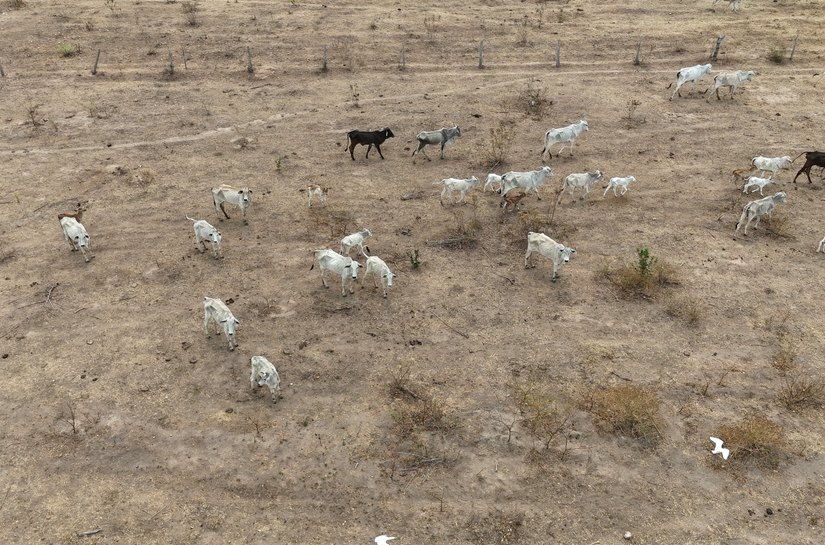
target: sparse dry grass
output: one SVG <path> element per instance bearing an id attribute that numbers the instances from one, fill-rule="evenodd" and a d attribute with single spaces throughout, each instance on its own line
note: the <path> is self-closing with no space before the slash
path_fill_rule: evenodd
<path id="1" fill-rule="evenodd" d="M 725 441 L 725 447 L 730 449 L 730 461 L 737 462 L 749 462 L 762 466 L 776 468 L 788 455 L 788 442 L 781 427 L 765 415 L 759 412 L 755 412 L 745 416 L 737 423 L 721 426 L 715 435 Z"/>
<path id="2" fill-rule="evenodd" d="M 588 402 L 588 410 L 595 416 L 597 425 L 605 431 L 637 439 L 645 446 L 654 447 L 662 440 L 662 434 L 663 420 L 660 411 L 660 398 L 653 390 L 633 385 L 620 385 L 593 391 Z"/>

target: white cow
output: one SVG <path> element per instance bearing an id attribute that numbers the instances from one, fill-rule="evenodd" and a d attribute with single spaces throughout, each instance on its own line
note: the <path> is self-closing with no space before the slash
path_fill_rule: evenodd
<path id="1" fill-rule="evenodd" d="M 769 184 L 774 183 L 774 180 L 770 178 L 762 178 L 755 176 L 751 176 L 746 179 L 746 182 L 743 187 L 743 193 L 748 193 L 750 188 L 758 189 L 760 194 L 763 195 L 763 190 L 765 186 Z"/>
<path id="2" fill-rule="evenodd" d="M 201 254 L 206 250 L 204 242 L 207 241 L 211 244 L 213 252 L 215 258 L 223 257 L 221 251 L 221 234 L 210 224 L 205 220 L 196 220 L 187 216 L 185 217 L 189 220 L 192 221 L 195 235 L 195 246 Z"/>
<path id="3" fill-rule="evenodd" d="M 781 191 L 771 196 L 749 202 L 744 206 L 739 221 L 737 222 L 734 235 L 738 232 L 743 222 L 747 220 L 744 227 L 744 234 L 747 235 L 747 229 L 752 220 L 755 219 L 754 229 L 756 229 L 762 216 L 766 215 L 770 218 L 773 210 L 777 204 L 786 201 L 786 193 Z"/>
<path id="4" fill-rule="evenodd" d="M 369 256 L 365 250 L 370 250 L 364 243 L 366 239 L 372 236 L 372 235 L 369 229 L 365 228 L 356 233 L 348 235 L 341 240 L 341 253 L 346 256 L 348 256 L 353 248 L 357 248 L 359 251 L 358 255 L 362 254 L 367 257 Z"/>
<path id="5" fill-rule="evenodd" d="M 544 166 L 536 171 L 516 172 L 509 172 L 502 175 L 503 182 L 500 191 L 501 195 L 504 196 L 510 191 L 518 187 L 524 189 L 526 193 L 533 190 L 541 201 L 541 198 L 538 189 L 553 173 L 552 169 L 548 166 Z"/>
<path id="6" fill-rule="evenodd" d="M 736 12 L 741 2 L 741 0 L 723 0 L 728 2 L 729 4 L 729 9 Z M 720 0 L 714 0 L 713 5 L 717 4 Z"/>
<path id="7" fill-rule="evenodd" d="M 533 252 L 537 252 L 541 255 L 550 258 L 553 264 L 553 275 L 551 281 L 555 282 L 558 277 L 558 271 L 563 263 L 569 262 L 571 256 L 575 254 L 576 250 L 572 248 L 566 247 L 562 244 L 556 242 L 544 233 L 529 232 L 527 238 L 528 243 L 525 258 L 525 268 L 531 267 L 530 258 Z"/>
<path id="8" fill-rule="evenodd" d="M 561 190 L 558 197 L 557 203 L 560 203 L 564 192 L 569 188 L 571 197 L 575 198 L 575 193 L 576 189 L 582 189 L 582 194 L 581 199 L 585 199 L 591 186 L 599 182 L 603 179 L 603 173 L 597 169 L 596 171 L 584 173 L 573 173 L 564 178 Z"/>
<path id="9" fill-rule="evenodd" d="M 711 63 L 683 68 L 677 72 L 676 86 L 670 98 L 671 102 L 676 93 L 681 97 L 680 88 L 688 82 L 694 82 L 694 86 L 703 77 L 710 74 L 712 67 Z M 673 84 L 671 83 L 668 88 Z"/>
<path id="10" fill-rule="evenodd" d="M 220 217 L 221 211 L 227 219 L 230 219 L 224 208 L 224 204 L 227 203 L 238 206 L 241 210 L 245 225 L 248 224 L 247 215 L 247 210 L 252 206 L 252 191 L 247 187 L 238 188 L 224 184 L 217 187 L 212 188 L 213 203 L 221 221 L 224 219 Z"/>
<path id="11" fill-rule="evenodd" d="M 709 101 L 710 95 L 715 92 L 718 100 L 722 100 L 719 94 L 719 89 L 723 87 L 729 87 L 731 99 L 733 99 L 736 88 L 746 82 L 751 81 L 755 74 L 753 71 L 745 71 L 739 70 L 732 72 L 724 72 L 715 76 L 713 86 L 706 91 L 706 95 L 709 91 L 706 101 Z"/>
<path id="12" fill-rule="evenodd" d="M 485 184 L 482 191 L 486 192 L 492 190 L 496 191 L 500 191 L 503 181 L 503 176 L 492 173 L 488 173 Z"/>
<path id="13" fill-rule="evenodd" d="M 62 228 L 65 239 L 70 245 L 73 252 L 79 250 L 82 254 L 87 264 L 94 256 L 86 254 L 87 250 L 91 251 L 90 237 L 82 224 L 73 217 L 66 216 L 59 219 L 60 224 Z"/>
<path id="14" fill-rule="evenodd" d="M 577 122 L 566 127 L 547 130 L 544 136 L 544 148 L 542 152 L 542 160 L 548 154 L 551 159 L 553 154 L 550 151 L 551 146 L 557 143 L 563 144 L 558 153 L 559 157 L 565 143 L 569 142 L 571 157 L 575 139 L 584 132 L 590 130 L 586 120 L 581 120 Z"/>
<path id="15" fill-rule="evenodd" d="M 279 393 L 280 379 L 279 375 L 275 367 L 269 360 L 262 356 L 253 356 L 250 361 L 251 365 L 251 376 L 250 374 L 251 389 L 254 391 L 256 387 L 267 386 L 271 394 L 273 403 L 276 403 L 280 397 Z"/>
<path id="16" fill-rule="evenodd" d="M 392 273 L 384 261 L 376 256 L 371 256 L 366 259 L 365 271 L 362 277 L 362 287 L 368 275 L 372 274 L 375 287 L 378 288 L 378 278 L 380 277 L 383 290 L 383 297 L 387 299 L 388 289 L 392 287 L 393 281 L 396 275 Z"/>
<path id="17" fill-rule="evenodd" d="M 229 343 L 229 350 L 233 352 L 237 344 L 235 340 L 236 329 L 240 324 L 226 305 L 221 300 L 208 297 L 204 297 L 203 303 L 204 311 L 204 329 L 207 335 L 209 335 L 208 325 L 210 320 L 215 322 L 217 335 L 221 332 L 216 328 L 222 327 Z"/>
<path id="18" fill-rule="evenodd" d="M 628 189 L 629 184 L 635 182 L 636 180 L 634 176 L 628 176 L 626 177 L 615 177 L 611 178 L 603 193 L 603 197 L 606 196 L 607 192 L 612 188 L 615 196 L 623 196 Z M 617 193 L 617 189 L 621 188 L 621 194 Z"/>
<path id="19" fill-rule="evenodd" d="M 456 204 L 463 201 L 467 192 L 480 182 L 476 176 L 473 176 L 467 179 L 461 179 L 451 178 L 443 179 L 439 182 L 433 182 L 433 185 L 443 185 L 444 187 L 441 193 L 440 202 L 442 206 L 445 195 L 449 194 L 451 200 Z M 453 192 L 460 192 L 460 197 L 456 202 L 454 199 Z"/>
<path id="20" fill-rule="evenodd" d="M 306 188 L 307 193 L 308 197 L 308 206 L 310 209 L 313 197 L 317 197 L 324 206 L 326 206 L 327 196 L 329 189 L 329 187 L 320 186 L 315 184 L 309 184 Z"/>
<path id="21" fill-rule="evenodd" d="M 757 156 L 752 159 L 753 166 L 761 171 L 760 174 L 763 178 L 766 172 L 771 172 L 770 178 L 773 178 L 779 170 L 789 167 L 793 161 L 789 156 L 776 157 L 770 158 L 769 157 Z"/>
<path id="22" fill-rule="evenodd" d="M 315 261 L 310 270 L 314 268 L 316 263 L 318 264 L 323 286 L 329 288 L 325 276 L 326 271 L 330 270 L 340 275 L 342 282 L 342 296 L 346 297 L 348 288 L 350 293 L 354 293 L 352 286 L 353 281 L 357 278 L 357 270 L 360 265 L 357 261 L 352 260 L 352 258 L 343 256 L 332 250 L 326 249 L 322 250 L 315 250 L 314 255 Z"/>

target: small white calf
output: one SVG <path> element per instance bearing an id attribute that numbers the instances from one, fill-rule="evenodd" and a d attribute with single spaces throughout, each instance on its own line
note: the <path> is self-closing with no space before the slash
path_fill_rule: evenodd
<path id="1" fill-rule="evenodd" d="M 222 211 L 226 219 L 230 219 L 224 208 L 225 202 L 237 206 L 241 209 L 244 223 L 248 225 L 247 214 L 247 210 L 252 206 L 252 192 L 248 187 L 236 188 L 225 184 L 212 188 L 213 203 L 218 214 L 220 221 L 224 220 L 220 216 Z"/>
<path id="2" fill-rule="evenodd" d="M 773 178 L 779 170 L 790 167 L 793 161 L 789 156 L 776 157 L 770 158 L 769 157 L 757 156 L 752 159 L 752 165 L 761 171 L 760 174 L 763 178 L 766 172 L 771 172 L 770 178 Z"/>
<path id="3" fill-rule="evenodd" d="M 743 193 L 749 193 L 750 188 L 758 189 L 760 194 L 763 195 L 763 190 L 765 186 L 769 184 L 774 183 L 774 180 L 770 178 L 762 178 L 755 176 L 751 176 L 746 179 L 746 182 L 743 187 Z"/>
<path id="4" fill-rule="evenodd" d="M 236 329 L 240 324 L 226 305 L 221 300 L 208 297 L 204 297 L 203 305 L 204 309 L 204 329 L 207 335 L 209 335 L 208 325 L 210 320 L 215 322 L 217 335 L 221 332 L 216 328 L 222 327 L 229 343 L 229 350 L 233 352 L 237 344 L 235 340 Z"/>
<path id="5" fill-rule="evenodd" d="M 754 229 L 756 229 L 762 216 L 766 215 L 770 218 L 773 210 L 777 204 L 786 201 L 786 193 L 781 191 L 771 196 L 766 197 L 757 200 L 751 201 L 744 206 L 739 221 L 737 222 L 734 235 L 738 232 L 743 222 L 747 220 L 744 227 L 744 234 L 747 235 L 747 229 L 752 220 L 755 219 Z"/>
<path id="6" fill-rule="evenodd" d="M 710 74 L 712 67 L 711 63 L 683 68 L 677 72 L 676 86 L 670 98 L 671 102 L 676 93 L 681 97 L 680 88 L 688 82 L 694 82 L 694 86 L 703 76 Z M 673 84 L 671 83 L 668 88 Z"/>
<path id="7" fill-rule="evenodd" d="M 456 204 L 463 201 L 467 192 L 479 182 L 478 178 L 474 176 L 467 179 L 461 179 L 451 178 L 443 179 L 439 182 L 434 182 L 433 185 L 439 185 L 443 184 L 444 187 L 441 193 L 440 202 L 442 206 L 445 195 L 449 194 L 451 200 Z M 455 192 L 459 192 L 460 196 L 458 200 L 454 200 L 453 193 Z"/>
<path id="8" fill-rule="evenodd" d="M 329 189 L 328 187 L 325 187 L 314 184 L 309 184 L 306 189 L 308 197 L 308 206 L 310 209 L 313 197 L 317 197 L 323 205 L 326 205 L 327 196 Z"/>
<path id="9" fill-rule="evenodd" d="M 585 173 L 574 173 L 569 175 L 564 179 L 561 190 L 558 197 L 557 203 L 561 202 L 563 194 L 566 189 L 570 188 L 571 197 L 575 198 L 575 189 L 582 189 L 582 194 L 581 199 L 585 199 L 591 186 L 599 182 L 603 179 L 602 171 L 596 170 L 597 171 Z"/>
<path id="10" fill-rule="evenodd" d="M 729 4 L 729 9 L 736 12 L 741 2 L 741 0 L 723 0 L 728 2 Z M 720 0 L 714 0 L 713 5 L 717 4 Z"/>
<path id="11" fill-rule="evenodd" d="M 59 219 L 65 239 L 70 245 L 73 252 L 79 250 L 82 254 L 87 264 L 94 256 L 86 254 L 87 250 L 91 251 L 90 237 L 82 224 L 73 217 L 67 216 Z"/>
<path id="12" fill-rule="evenodd" d="M 314 252 L 315 261 L 310 270 L 311 270 L 318 264 L 323 286 L 329 288 L 325 276 L 326 271 L 330 270 L 340 275 L 342 282 L 342 296 L 347 296 L 347 288 L 349 288 L 349 293 L 354 293 L 352 286 L 353 281 L 357 278 L 357 270 L 360 265 L 357 261 L 352 260 L 352 258 L 343 256 L 329 249 L 319 250 Z"/>
<path id="13" fill-rule="evenodd" d="M 709 93 L 705 101 L 709 101 L 710 95 L 715 92 L 718 100 L 722 100 L 719 94 L 719 89 L 723 87 L 729 87 L 731 99 L 733 99 L 737 87 L 748 81 L 752 81 L 753 76 L 755 75 L 753 71 L 741 71 L 730 72 L 724 72 L 715 76 L 713 86 L 704 93 Z"/>
<path id="14" fill-rule="evenodd" d="M 214 256 L 217 259 L 222 256 L 221 249 L 221 234 L 210 224 L 205 220 L 196 220 L 187 216 L 188 220 L 192 221 L 195 235 L 195 246 L 201 254 L 206 250 L 204 242 L 207 241 L 211 244 Z"/>
<path id="15" fill-rule="evenodd" d="M 555 282 L 558 277 L 558 271 L 563 263 L 569 262 L 571 256 L 575 254 L 576 250 L 572 248 L 566 247 L 562 244 L 556 242 L 548 236 L 542 233 L 529 232 L 527 238 L 528 243 L 525 258 L 525 268 L 531 267 L 530 258 L 533 252 L 537 252 L 541 255 L 550 258 L 553 264 L 553 275 L 551 281 Z"/>
<path id="16" fill-rule="evenodd" d="M 615 177 L 611 178 L 603 194 L 603 198 L 607 193 L 613 187 L 614 196 L 623 196 L 628 189 L 629 184 L 636 181 L 635 176 L 628 176 L 626 177 Z M 621 188 L 621 194 L 617 193 L 617 188 Z"/>
<path id="17" fill-rule="evenodd" d="M 369 256 L 365 250 L 369 250 L 369 247 L 364 244 L 366 239 L 372 236 L 372 235 L 369 229 L 365 228 L 355 234 L 348 235 L 341 240 L 341 253 L 346 256 L 348 256 L 353 248 L 357 248 L 359 252 L 356 256 L 362 254 L 367 257 Z"/>
<path id="18" fill-rule="evenodd" d="M 526 193 L 533 190 L 541 201 L 541 198 L 538 189 L 553 173 L 552 169 L 548 166 L 544 166 L 536 171 L 516 172 L 509 172 L 502 175 L 503 181 L 500 192 L 503 197 L 510 191 L 518 187 L 524 189 Z"/>
<path id="19" fill-rule="evenodd" d="M 376 256 L 371 256 L 366 259 L 365 271 L 362 277 L 362 287 L 368 275 L 372 274 L 375 287 L 378 288 L 378 277 L 380 277 L 383 290 L 383 297 L 387 299 L 388 289 L 392 287 L 393 281 L 396 275 L 392 273 L 384 261 Z"/>
<path id="20" fill-rule="evenodd" d="M 488 173 L 485 184 L 482 191 L 486 192 L 491 190 L 496 191 L 500 191 L 503 181 L 503 176 L 492 173 Z"/>
<path id="21" fill-rule="evenodd" d="M 276 403 L 280 397 L 279 393 L 280 379 L 279 375 L 275 367 L 269 360 L 262 356 L 253 356 L 250 361 L 251 365 L 251 376 L 250 374 L 251 389 L 254 391 L 256 387 L 267 386 L 271 394 L 273 403 Z"/>
<path id="22" fill-rule="evenodd" d="M 817 252 L 821 252 L 825 253 L 825 238 L 823 238 L 820 242 L 817 249 Z"/>
<path id="23" fill-rule="evenodd" d="M 584 132 L 590 130 L 586 120 L 581 120 L 577 122 L 566 127 L 547 130 L 544 136 L 544 147 L 542 153 L 542 159 L 548 154 L 551 159 L 553 154 L 550 151 L 551 146 L 557 143 L 563 143 L 558 152 L 559 157 L 565 143 L 569 142 L 570 154 L 572 156 L 573 147 L 575 139 Z"/>

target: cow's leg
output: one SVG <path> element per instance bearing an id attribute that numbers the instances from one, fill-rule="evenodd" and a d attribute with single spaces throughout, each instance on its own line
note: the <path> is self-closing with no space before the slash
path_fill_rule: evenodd
<path id="1" fill-rule="evenodd" d="M 383 161 L 384 158 L 383 155 L 380 149 L 380 146 L 377 142 L 375 145 L 376 150 L 378 151 L 379 155 Z"/>

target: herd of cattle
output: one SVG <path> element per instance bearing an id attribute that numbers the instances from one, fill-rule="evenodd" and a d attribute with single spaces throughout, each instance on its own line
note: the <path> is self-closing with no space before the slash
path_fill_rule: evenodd
<path id="1" fill-rule="evenodd" d="M 353 250 L 367 258 L 362 283 L 370 274 L 377 289 L 379 278 L 385 299 L 396 275 L 381 258 L 369 255 L 366 240 L 373 235 L 368 228 L 342 238 L 339 253 L 331 249 L 320 249 L 314 252 L 313 269 L 317 264 L 323 286 L 329 288 L 326 277 L 327 270 L 341 277 L 343 297 L 354 292 L 353 285 L 361 264 L 351 256 Z M 800 153 L 794 160 L 789 157 L 753 157 L 752 168 L 733 171 L 744 183 L 744 193 L 758 189 L 761 196 L 765 186 L 773 182 L 778 171 L 788 167 L 803 154 L 807 159 L 793 179 L 794 184 L 801 173 L 805 173 L 811 184 L 810 169 L 815 166 L 825 169 L 825 152 L 812 151 Z M 499 175 L 489 172 L 483 191 L 496 190 L 502 197 L 502 207 L 513 205 L 513 209 L 531 191 L 541 200 L 539 189 L 554 173 L 548 165 L 532 171 L 512 171 Z M 550 259 L 553 265 L 552 282 L 557 281 L 559 268 L 576 253 L 575 249 L 564 246 L 543 233 L 529 232 L 524 267 L 530 267 L 532 254 L 537 253 Z M 57 214 L 64 236 L 73 251 L 80 251 L 87 263 L 92 259 L 90 237 L 82 223 L 85 205 L 81 202 L 74 211 Z M 210 321 L 225 334 L 232 352 L 236 347 L 235 334 L 240 323 L 223 301 L 205 296 L 203 303 L 204 311 L 204 329 L 208 335 Z M 211 189 L 214 208 L 220 220 L 231 219 L 225 208 L 226 203 L 239 207 L 244 223 L 248 225 L 247 212 L 252 204 L 252 191 L 247 187 L 221 185 Z M 734 237 L 743 225 L 745 234 L 753 221 L 755 230 L 763 216 L 770 216 L 776 205 L 785 201 L 786 193 L 781 191 L 770 196 L 747 202 L 735 227 Z M 566 127 L 550 129 L 544 135 L 542 158 L 552 157 L 551 147 L 561 143 L 558 154 L 568 145 L 572 156 L 574 140 L 590 129 L 586 120 L 581 120 Z M 268 386 L 274 401 L 278 400 L 280 379 L 274 365 L 261 355 L 251 358 L 251 386 Z M 417 146 L 412 155 L 414 161 L 419 152 L 429 160 L 424 149 L 427 145 L 438 145 L 443 160 L 445 147 L 461 136 L 460 127 L 454 126 L 433 131 L 424 131 L 416 134 Z M 367 146 L 366 159 L 374 145 L 382 160 L 381 144 L 395 136 L 389 127 L 374 131 L 351 131 L 347 133 L 347 150 L 355 161 L 354 148 L 359 145 Z M 221 257 L 221 233 L 206 220 L 186 217 L 193 225 L 196 249 L 202 254 L 206 251 L 208 242 L 216 259 Z M 575 191 L 580 188 L 584 200 L 591 187 L 603 181 L 603 173 L 597 170 L 593 172 L 573 173 L 564 178 L 558 196 L 558 204 L 567 190 L 575 200 Z M 443 186 L 440 199 L 442 206 L 447 195 L 456 204 L 463 201 L 468 191 L 480 183 L 476 175 L 466 179 L 448 178 L 433 183 Z M 752 70 L 718 74 L 709 90 L 717 92 L 722 87 L 730 87 L 732 99 L 737 86 L 754 78 Z M 697 82 L 711 71 L 711 64 L 682 68 L 677 74 L 676 87 L 670 99 L 680 93 L 681 87 L 689 82 Z M 611 188 L 616 197 L 623 196 L 636 178 L 632 176 L 612 177 L 604 188 L 603 198 Z M 325 204 L 329 188 L 311 184 L 306 187 L 310 209 L 314 198 Z M 817 247 L 817 252 L 825 252 L 825 237 Z M 452 197 L 455 192 L 460 193 L 457 201 Z M 738 1 L 732 1 L 731 8 L 738 6 Z"/>

